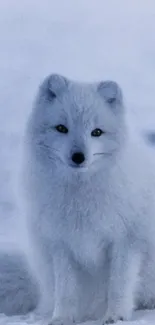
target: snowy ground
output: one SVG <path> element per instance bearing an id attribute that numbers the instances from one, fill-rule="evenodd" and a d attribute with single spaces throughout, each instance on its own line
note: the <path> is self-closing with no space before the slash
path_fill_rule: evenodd
<path id="1" fill-rule="evenodd" d="M 128 322 L 120 322 L 122 321 L 117 322 L 117 325 L 154 325 L 155 323 L 155 312 L 153 311 L 146 311 L 144 312 L 136 312 L 133 316 L 132 320 Z M 25 317 L 11 317 L 13 318 L 7 317 L 2 315 L 0 318 L 0 325 L 47 325 L 46 323 L 41 320 L 39 320 L 34 318 L 34 315 L 32 315 Z M 94 321 L 92 322 L 81 323 L 81 325 L 101 325 L 102 323 L 101 321 L 95 322 Z"/>
<path id="2" fill-rule="evenodd" d="M 13 187 L 14 175 L 17 168 L 20 151 L 20 141 L 27 116 L 31 107 L 31 103 L 38 84 L 43 77 L 51 72 L 57 72 L 72 78 L 81 80 L 114 79 L 120 83 L 124 90 L 131 133 L 140 137 L 142 132 L 148 129 L 155 128 L 155 113 L 154 104 L 155 82 L 155 44 L 154 40 L 155 22 L 155 0 L 144 1 L 138 0 L 127 1 L 123 0 L 44 0 L 0 0 L 0 132 L 0 220 L 1 224 L 0 231 L 1 240 L 11 240 L 19 237 L 17 204 Z M 127 324 L 138 325 L 155 324 L 155 312 L 134 313 L 133 320 Z M 31 324 L 43 324 L 32 317 L 28 319 L 7 318 L 0 315 L 0 325 Z M 14 234 L 11 229 L 16 229 Z"/>

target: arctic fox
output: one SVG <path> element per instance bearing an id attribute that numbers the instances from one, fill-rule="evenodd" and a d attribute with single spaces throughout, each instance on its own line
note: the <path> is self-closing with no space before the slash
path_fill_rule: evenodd
<path id="1" fill-rule="evenodd" d="M 139 154 L 140 146 L 130 140 L 126 131 L 125 114 L 122 91 L 117 82 L 105 81 L 88 84 L 72 81 L 62 76 L 52 75 L 45 79 L 41 85 L 31 114 L 28 123 L 25 140 L 23 178 L 26 214 L 26 224 L 32 249 L 30 263 L 39 285 L 40 293 L 40 299 L 37 310 L 43 315 L 48 315 L 51 324 L 61 324 L 89 320 L 102 319 L 102 323 L 111 323 L 120 319 L 127 320 L 131 317 L 133 309 L 143 307 L 152 309 L 155 305 L 155 203 L 153 189 L 155 184 L 153 175 L 149 174 L 149 158 Z"/>

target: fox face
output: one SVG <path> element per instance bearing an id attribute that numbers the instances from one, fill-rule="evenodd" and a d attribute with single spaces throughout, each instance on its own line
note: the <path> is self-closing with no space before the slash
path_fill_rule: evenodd
<path id="1" fill-rule="evenodd" d="M 38 150 L 48 163 L 55 163 L 61 168 L 69 168 L 77 172 L 95 169 L 100 167 L 108 166 L 109 164 L 120 150 L 123 141 L 124 109 L 123 105 L 122 92 L 116 82 L 109 81 L 91 84 L 74 82 L 58 75 L 51 75 L 44 80 L 40 87 L 33 113 L 32 114 L 30 123 L 33 130 L 33 140 Z"/>

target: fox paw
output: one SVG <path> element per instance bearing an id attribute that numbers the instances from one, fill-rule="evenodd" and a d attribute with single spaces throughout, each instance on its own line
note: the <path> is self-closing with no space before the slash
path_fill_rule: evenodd
<path id="1" fill-rule="evenodd" d="M 75 322 L 69 318 L 61 319 L 56 319 L 54 317 L 52 321 L 47 324 L 50 325 L 73 325 L 74 324 L 75 325 Z"/>
<path id="2" fill-rule="evenodd" d="M 109 308 L 105 314 L 105 315 L 102 320 L 102 325 L 107 324 L 113 324 L 117 322 L 118 321 L 126 321 L 130 320 L 130 318 L 132 314 L 132 308 L 128 308 L 131 306 L 125 306 L 123 309 L 123 306 L 119 307 L 118 305 L 118 308 Z"/>
<path id="3" fill-rule="evenodd" d="M 121 310 L 120 312 L 116 313 L 118 312 L 107 312 L 103 318 L 102 323 L 102 325 L 107 324 L 113 324 L 117 322 L 118 321 L 122 321 L 129 320 L 130 316 L 129 318 L 130 315 L 122 313 L 121 314 Z"/>
<path id="4" fill-rule="evenodd" d="M 117 322 L 118 321 L 124 321 L 124 318 L 120 316 L 121 317 L 115 317 L 117 316 L 113 317 L 110 317 L 106 318 L 105 316 L 105 319 L 103 319 L 102 325 L 107 324 L 113 324 Z"/>

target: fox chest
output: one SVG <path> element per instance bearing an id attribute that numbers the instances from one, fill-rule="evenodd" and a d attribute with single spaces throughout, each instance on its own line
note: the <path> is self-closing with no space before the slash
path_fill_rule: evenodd
<path id="1" fill-rule="evenodd" d="M 89 194 L 89 198 L 85 194 L 77 197 L 65 195 L 61 203 L 57 204 L 55 199 L 53 203 L 55 207 L 54 226 L 54 236 L 56 241 L 62 241 L 70 250 L 78 261 L 82 263 L 87 265 L 98 264 L 102 262 L 105 256 L 109 240 L 109 235 L 107 230 L 105 234 L 104 227 L 104 216 L 103 197 L 102 200 L 98 196 L 98 201 L 94 196 Z"/>

